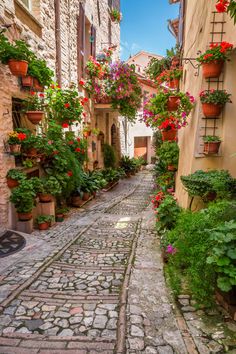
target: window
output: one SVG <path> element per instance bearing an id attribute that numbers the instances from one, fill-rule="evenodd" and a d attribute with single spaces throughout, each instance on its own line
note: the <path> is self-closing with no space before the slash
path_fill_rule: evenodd
<path id="1" fill-rule="evenodd" d="M 31 0 L 20 0 L 27 8 L 31 10 Z"/>

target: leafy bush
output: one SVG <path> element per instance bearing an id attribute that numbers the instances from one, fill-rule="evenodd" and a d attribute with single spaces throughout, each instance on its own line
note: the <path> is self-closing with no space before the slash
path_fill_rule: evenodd
<path id="1" fill-rule="evenodd" d="M 163 200 L 161 201 L 160 206 L 156 209 L 157 213 L 157 228 L 159 231 L 162 230 L 171 229 L 175 224 L 181 210 L 176 201 L 172 195 L 167 194 Z"/>
<path id="2" fill-rule="evenodd" d="M 196 172 L 187 176 L 181 176 L 181 180 L 184 186 L 188 192 L 190 196 L 200 196 L 203 200 L 207 200 L 209 193 L 215 193 L 218 198 L 226 198 L 230 196 L 235 190 L 236 186 L 236 180 L 230 175 L 228 171 L 224 170 L 214 170 L 206 172 L 201 170 L 197 170 Z"/>
<path id="3" fill-rule="evenodd" d="M 29 64 L 28 71 L 28 75 L 29 75 L 37 79 L 42 86 L 49 86 L 52 81 L 53 75 L 54 77 L 54 72 L 48 67 L 46 61 L 42 59 L 40 59 L 34 58 Z"/>
<path id="4" fill-rule="evenodd" d="M 53 216 L 51 215 L 41 215 L 37 217 L 36 220 L 37 224 L 49 223 L 50 222 L 53 220 Z"/>
<path id="5" fill-rule="evenodd" d="M 10 201 L 15 205 L 17 212 L 22 213 L 26 213 L 31 212 L 34 206 L 36 195 L 35 191 L 32 183 L 31 180 L 22 180 L 20 185 L 18 187 L 14 188 L 10 197 Z"/>
<path id="6" fill-rule="evenodd" d="M 135 171 L 135 164 L 133 160 L 128 156 L 122 156 L 121 160 L 120 161 L 120 167 L 127 173 L 131 173 L 129 172 Z"/>
<path id="7" fill-rule="evenodd" d="M 20 170 L 16 169 L 12 169 L 8 170 L 6 177 L 9 178 L 19 181 L 25 180 L 26 178 L 26 174 Z"/>
<path id="8" fill-rule="evenodd" d="M 0 33 L 0 60 L 3 64 L 7 64 L 10 59 L 13 59 L 21 61 L 22 60 L 28 61 L 28 62 L 35 57 L 34 53 L 29 49 L 31 47 L 24 41 L 20 40 L 16 40 L 14 44 L 12 44 L 8 41 L 7 37 L 5 37 L 3 33 Z"/>
<path id="9" fill-rule="evenodd" d="M 177 168 L 178 164 L 179 156 L 179 148 L 177 143 L 175 142 L 173 142 L 165 141 L 158 150 L 157 153 L 157 154 L 162 162 L 167 168 L 168 165 L 172 165 Z"/>
<path id="10" fill-rule="evenodd" d="M 114 147 L 108 144 L 104 144 L 104 164 L 105 168 L 115 168 L 116 164 L 116 156 Z"/>

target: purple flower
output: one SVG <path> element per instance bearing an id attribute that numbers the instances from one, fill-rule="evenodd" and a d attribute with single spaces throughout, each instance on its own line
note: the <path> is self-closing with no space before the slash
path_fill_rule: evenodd
<path id="1" fill-rule="evenodd" d="M 175 254 L 177 250 L 176 251 L 176 247 L 175 249 L 171 244 L 167 246 L 166 252 L 169 254 Z"/>

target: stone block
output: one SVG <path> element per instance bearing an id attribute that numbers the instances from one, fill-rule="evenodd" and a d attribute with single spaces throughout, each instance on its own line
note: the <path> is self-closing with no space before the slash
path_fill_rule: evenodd
<path id="1" fill-rule="evenodd" d="M 33 231 L 33 219 L 32 219 L 28 221 L 17 221 L 16 226 L 16 230 L 24 233 L 31 234 Z"/>
<path id="2" fill-rule="evenodd" d="M 52 215 L 53 217 L 52 226 L 55 222 L 55 204 L 53 200 L 52 202 L 46 203 L 39 203 L 38 206 L 38 215 Z"/>

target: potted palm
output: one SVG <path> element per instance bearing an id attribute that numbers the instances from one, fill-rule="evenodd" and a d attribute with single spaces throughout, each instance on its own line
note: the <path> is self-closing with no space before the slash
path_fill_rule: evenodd
<path id="1" fill-rule="evenodd" d="M 7 187 L 11 189 L 16 187 L 19 186 L 19 185 L 21 181 L 26 179 L 26 177 L 25 173 L 17 169 L 10 169 L 7 173 L 6 177 L 7 181 Z"/>
<path id="2" fill-rule="evenodd" d="M 28 119 L 32 124 L 36 125 L 43 119 L 44 113 L 44 94 L 42 93 L 37 94 L 36 92 L 32 91 L 30 91 L 30 98 L 26 101 L 25 102 L 26 115 Z"/>
<path id="3" fill-rule="evenodd" d="M 21 182 L 19 186 L 13 189 L 12 193 L 10 197 L 10 200 L 14 205 L 18 214 L 18 217 L 20 221 L 27 221 L 31 219 L 32 219 L 32 210 L 34 206 L 35 202 L 36 194 L 32 183 L 31 180 L 21 180 Z"/>
<path id="4" fill-rule="evenodd" d="M 9 146 L 10 150 L 10 153 L 14 155 L 17 154 L 19 154 L 21 150 L 21 145 L 23 141 L 27 139 L 27 135 L 25 133 L 16 131 L 13 131 L 8 134 L 8 138 L 7 142 Z"/>
<path id="5" fill-rule="evenodd" d="M 40 215 L 36 218 L 36 222 L 38 225 L 39 230 L 47 230 L 49 228 L 50 224 L 53 219 L 53 216 L 51 215 Z"/>
<path id="6" fill-rule="evenodd" d="M 216 154 L 218 153 L 221 142 L 221 138 L 217 136 L 212 136 L 208 135 L 203 137 L 204 145 L 204 154 Z"/>
<path id="7" fill-rule="evenodd" d="M 205 90 L 200 93 L 200 101 L 201 99 L 203 113 L 206 118 L 218 118 L 221 113 L 224 106 L 227 102 L 231 102 L 230 98 L 231 94 L 228 94 L 226 90 L 217 90 L 211 89 L 213 90 Z"/>
<path id="8" fill-rule="evenodd" d="M 204 78 L 218 78 L 220 75 L 222 71 L 224 63 L 228 58 L 233 48 L 233 44 L 231 44 L 227 42 L 222 42 L 220 43 L 213 43 L 210 45 L 210 49 L 209 49 L 204 53 L 197 58 L 198 61 L 201 65 L 203 69 L 203 74 Z"/>
<path id="9" fill-rule="evenodd" d="M 25 42 L 21 40 L 16 40 L 12 45 L 9 41 L 1 32 L 0 37 L 0 61 L 4 64 L 8 64 L 10 70 L 13 75 L 18 76 L 26 76 L 28 68 L 28 62 L 34 57 L 34 53 L 29 49 L 29 45 Z"/>

